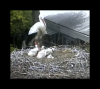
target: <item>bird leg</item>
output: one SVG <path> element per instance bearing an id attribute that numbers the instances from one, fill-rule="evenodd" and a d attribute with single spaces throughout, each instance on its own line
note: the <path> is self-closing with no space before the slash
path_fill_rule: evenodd
<path id="1" fill-rule="evenodd" d="M 39 51 L 41 50 L 41 42 L 38 42 L 36 39 L 35 41 L 35 46 L 36 44 L 39 50 L 38 52 L 37 50 L 36 56 L 37 56 Z"/>
<path id="2" fill-rule="evenodd" d="M 38 53 L 41 49 L 42 45 L 42 32 L 40 28 L 36 36 L 35 37 L 35 46 L 36 44 L 39 50 Z"/>
<path id="3" fill-rule="evenodd" d="M 41 50 L 42 44 L 42 39 L 40 38 L 41 39 L 37 38 L 39 39 L 35 39 L 35 45 L 37 45 L 39 49 L 40 50 Z"/>

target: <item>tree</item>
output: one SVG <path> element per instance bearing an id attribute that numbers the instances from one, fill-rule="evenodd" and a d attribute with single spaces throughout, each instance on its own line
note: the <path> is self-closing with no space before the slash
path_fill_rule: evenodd
<path id="1" fill-rule="evenodd" d="M 39 17 L 40 11 L 38 10 L 32 10 L 32 16 L 33 24 L 34 24 L 39 21 Z"/>
<path id="2" fill-rule="evenodd" d="M 10 34 L 14 34 L 23 32 L 27 30 L 29 30 L 29 29 L 32 25 L 33 24 L 32 17 L 32 10 L 11 10 L 10 13 L 10 31 L 11 29 Z"/>

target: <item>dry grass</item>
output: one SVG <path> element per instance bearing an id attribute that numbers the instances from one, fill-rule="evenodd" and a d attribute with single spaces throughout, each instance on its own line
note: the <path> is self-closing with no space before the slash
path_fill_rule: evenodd
<path id="1" fill-rule="evenodd" d="M 22 51 L 13 51 L 11 54 L 11 60 L 10 77 L 11 79 L 15 78 L 28 79 L 58 79 L 88 79 L 90 78 L 90 60 L 89 53 L 88 53 L 82 49 L 78 47 L 75 47 L 71 48 L 68 47 L 64 48 L 57 48 L 57 50 L 52 54 L 54 57 L 54 59 L 47 59 L 46 57 L 42 59 L 38 59 L 35 57 L 29 57 L 27 54 L 27 52 L 31 49 L 26 49 Z"/>

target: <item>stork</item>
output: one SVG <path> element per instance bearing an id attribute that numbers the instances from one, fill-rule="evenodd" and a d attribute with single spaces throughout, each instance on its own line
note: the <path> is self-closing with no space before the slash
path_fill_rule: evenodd
<path id="1" fill-rule="evenodd" d="M 41 45 L 41 41 L 43 36 L 46 34 L 47 34 L 47 31 L 46 31 L 46 24 L 44 20 L 44 16 L 41 15 L 39 15 L 39 20 L 40 22 L 35 23 L 33 26 L 30 28 L 28 35 L 31 35 L 31 34 L 36 34 L 36 36 L 35 36 L 35 45 L 38 45 L 38 48 L 40 49 L 42 45 Z M 37 33 L 37 34 L 36 33 Z"/>

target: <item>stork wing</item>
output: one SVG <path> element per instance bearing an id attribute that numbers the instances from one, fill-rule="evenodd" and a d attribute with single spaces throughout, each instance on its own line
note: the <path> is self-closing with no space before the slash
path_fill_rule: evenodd
<path id="1" fill-rule="evenodd" d="M 40 22 L 38 22 L 34 24 L 30 29 L 28 35 L 32 34 L 37 32 L 37 30 L 40 26 Z"/>

